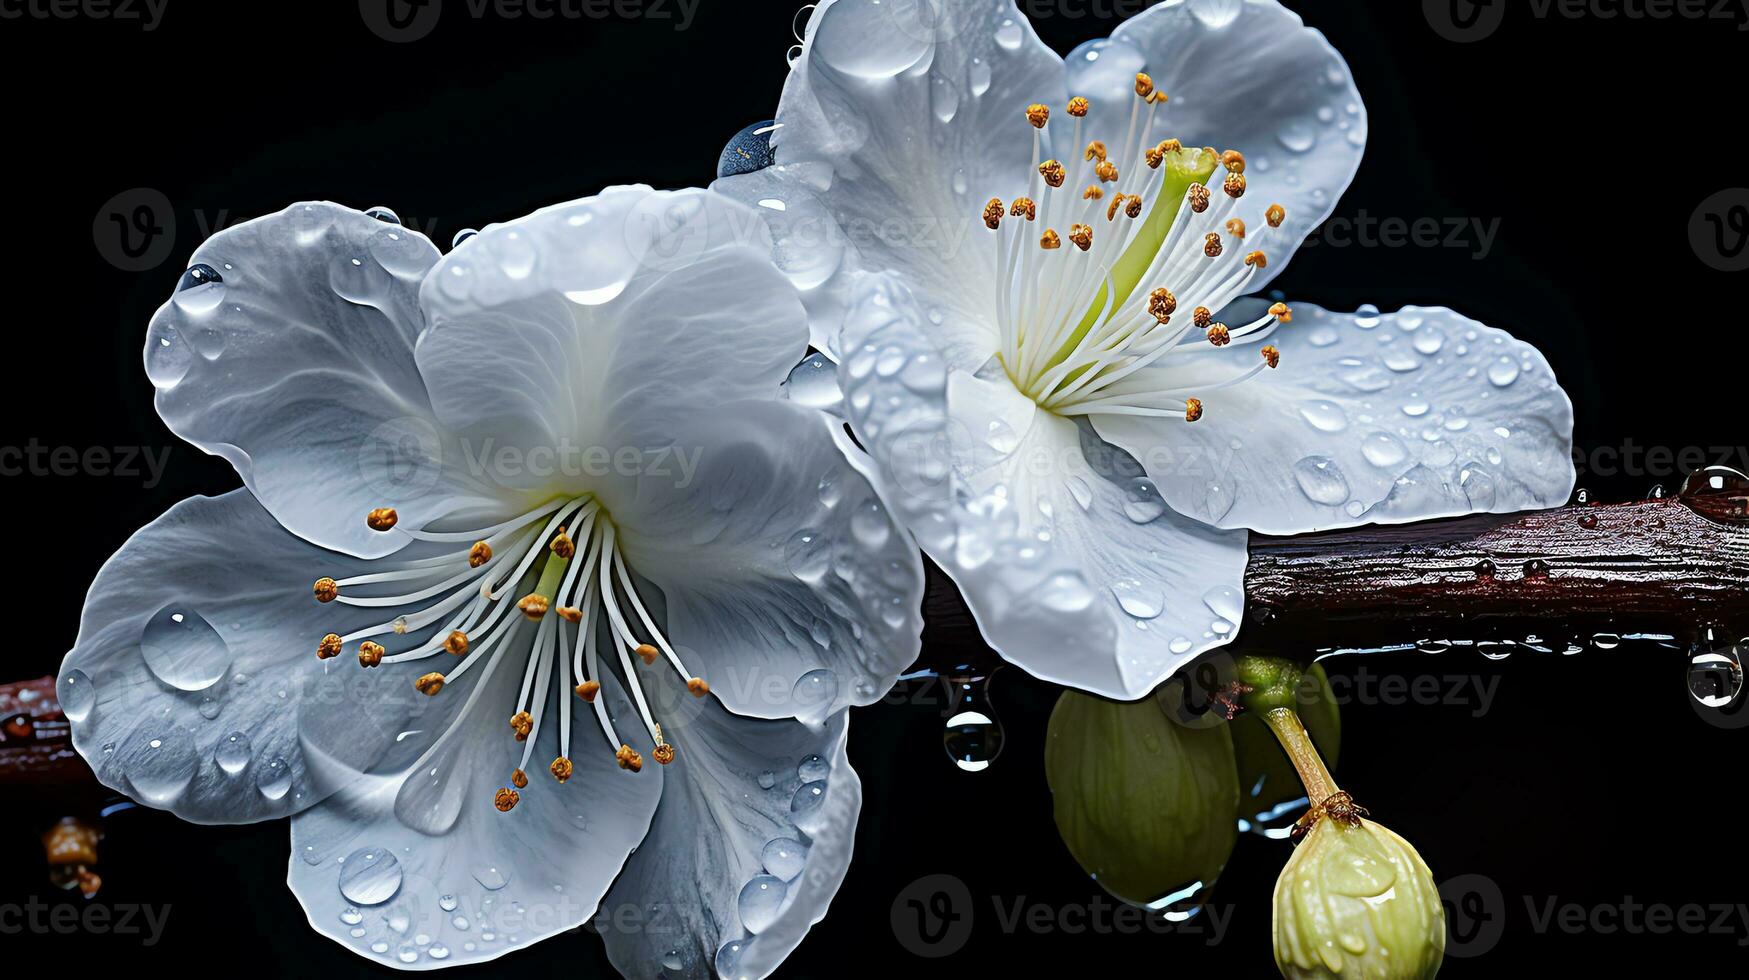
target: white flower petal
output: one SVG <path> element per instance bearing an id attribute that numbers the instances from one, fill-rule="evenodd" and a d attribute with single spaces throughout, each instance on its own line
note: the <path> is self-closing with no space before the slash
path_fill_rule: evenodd
<path id="1" fill-rule="evenodd" d="M 1011 0 L 964 0 L 947 5 L 927 0 L 829 0 L 815 9 L 802 55 L 792 68 L 777 114 L 776 167 L 756 174 L 722 179 L 712 186 L 747 202 L 770 200 L 796 206 L 801 217 L 778 228 L 780 237 L 802 235 L 806 249 L 782 242 L 783 252 L 815 258 L 789 266 L 799 285 L 843 297 L 844 277 L 863 270 L 900 272 L 934 307 L 933 336 L 953 364 L 982 359 L 994 349 L 991 309 L 994 300 L 995 252 L 979 217 L 987 198 L 1021 195 L 1031 174 L 1033 133 L 1023 117 L 1026 106 L 1037 101 L 1060 107 L 1066 100 L 1061 59 L 1039 40 Z M 814 331 L 832 354 L 835 321 Z M 809 301 L 817 319 L 838 308 L 823 298 Z"/>
<path id="2" fill-rule="evenodd" d="M 642 773 L 621 771 L 587 707 L 574 711 L 571 756 L 576 770 L 567 783 L 559 785 L 543 767 L 558 754 L 556 728 L 550 720 L 540 725 L 529 781 L 513 811 L 499 812 L 493 803 L 497 789 L 506 788 L 523 749 L 506 726 L 523 674 L 523 660 L 503 650 L 489 675 L 464 679 L 432 700 L 472 701 L 427 756 L 403 772 L 364 778 L 293 820 L 289 882 L 315 929 L 358 954 L 398 969 L 422 970 L 489 960 L 579 925 L 589 919 L 628 855 L 647 833 L 665 783 L 660 767 L 647 760 Z M 607 697 L 624 736 L 643 734 L 616 678 L 606 676 L 599 697 Z M 649 761 L 649 741 L 632 741 Z M 549 699 L 576 697 L 560 686 Z"/>
<path id="3" fill-rule="evenodd" d="M 885 376 L 873 367 L 879 358 L 932 353 L 916 305 L 888 281 L 868 280 L 844 336 L 847 354 L 839 369 L 854 432 L 878 464 L 889 503 L 934 560 L 956 581 L 992 647 L 1036 676 L 1116 698 L 1138 698 L 1199 652 L 1228 642 L 1237 632 L 1246 549 L 1244 533 L 1214 530 L 1169 511 L 1138 467 L 1075 423 L 1039 410 L 999 374 L 987 380 L 960 373 L 926 382 L 899 371 Z"/>
<path id="4" fill-rule="evenodd" d="M 106 785 L 198 823 L 243 823 L 293 813 L 316 802 L 391 752 L 397 732 L 408 730 L 421 701 L 406 682 L 385 689 L 380 672 L 361 672 L 351 657 L 322 664 L 314 655 L 318 640 L 330 630 L 342 633 L 383 621 L 382 611 L 315 602 L 310 590 L 316 577 L 362 571 L 368 563 L 323 551 L 281 528 L 247 490 L 185 500 L 133 536 L 102 569 L 88 594 L 77 641 L 61 667 L 61 703 L 73 723 L 74 743 Z M 303 738 L 304 728 L 323 733 L 321 738 Z"/>
<path id="5" fill-rule="evenodd" d="M 1410 307 L 1392 315 L 1332 313 L 1309 305 L 1293 305 L 1294 320 L 1269 338 L 1281 351 L 1280 366 L 1241 384 L 1205 394 L 1205 417 L 1191 425 L 1180 421 L 1094 416 L 1094 428 L 1143 463 L 1169 503 L 1184 515 L 1219 526 L 1288 534 L 1368 523 L 1397 523 L 1479 512 L 1501 513 L 1562 505 L 1576 480 L 1571 451 L 1573 408 L 1543 356 L 1530 345 L 1446 309 Z M 1194 381 L 1235 372 L 1236 358 L 1255 356 L 1238 346 L 1186 357 L 1163 383 L 1195 392 Z"/>
<path id="6" fill-rule="evenodd" d="M 417 358 L 442 421 L 467 437 L 492 481 L 523 488 L 543 486 L 567 458 L 588 466 L 588 452 L 654 448 L 650 440 L 673 435 L 672 419 L 730 398 L 775 397 L 789 370 L 806 353 L 806 314 L 789 282 L 771 265 L 769 232 L 752 209 L 705 191 L 653 192 L 646 188 L 614 188 L 596 197 L 548 208 L 509 224 L 489 227 L 450 254 L 433 270 L 420 297 L 430 326 L 419 340 Z M 495 453 L 507 448 L 521 451 L 510 468 L 498 463 Z"/>
<path id="7" fill-rule="evenodd" d="M 629 978 L 695 977 L 760 978 L 770 975 L 827 911 L 850 862 L 861 799 L 861 783 L 845 756 L 847 712 L 838 712 L 823 727 L 740 718 L 716 709 L 699 714 L 672 729 L 678 756 L 664 773 L 664 795 L 647 840 L 630 859 L 603 904 L 600 929 L 614 965 Z"/>
<path id="8" fill-rule="evenodd" d="M 919 651 L 923 581 L 920 561 L 910 536 L 895 522 L 869 481 L 839 447 L 843 424 L 833 416 L 769 397 L 722 404 L 677 426 L 672 436 L 674 455 L 660 473 L 649 467 L 635 478 L 603 486 L 600 497 L 621 530 L 620 546 L 629 565 L 665 595 L 667 634 L 690 669 L 697 671 L 731 710 L 756 717 L 802 716 L 819 719 L 847 704 L 869 704 L 883 696 Z"/>
<path id="9" fill-rule="evenodd" d="M 418 285 L 439 254 L 419 233 L 328 203 L 309 203 L 223 230 L 205 242 L 192 258 L 223 280 L 197 283 L 190 277 L 153 317 L 144 357 L 160 416 L 179 436 L 232 462 L 250 489 L 284 526 L 318 545 L 368 557 L 386 554 L 406 544 L 405 536 L 379 534 L 368 529 L 363 518 L 371 508 L 388 505 L 428 518 L 444 511 L 443 502 L 471 492 L 458 467 L 460 457 L 440 435 L 412 351 L 423 321 L 417 306 Z"/>
<path id="10" fill-rule="evenodd" d="M 1252 238 L 1265 229 L 1264 212 L 1271 204 L 1283 204 L 1288 218 L 1266 248 L 1271 262 L 1248 286 L 1259 291 L 1286 265 L 1293 250 L 1330 214 L 1357 171 L 1367 138 L 1367 113 L 1345 62 L 1318 31 L 1304 26 L 1300 16 L 1272 0 L 1168 0 L 1138 14 L 1114 31 L 1105 61 L 1123 52 L 1137 59 L 1170 100 L 1155 119 L 1154 138 L 1179 138 L 1186 146 L 1213 145 L 1217 150 L 1238 149 L 1247 156 L 1247 190 L 1236 214 L 1247 223 Z M 1073 57 L 1070 62 L 1071 88 L 1083 73 Z M 1216 187 L 1225 173 L 1218 170 L 1209 186 Z"/>

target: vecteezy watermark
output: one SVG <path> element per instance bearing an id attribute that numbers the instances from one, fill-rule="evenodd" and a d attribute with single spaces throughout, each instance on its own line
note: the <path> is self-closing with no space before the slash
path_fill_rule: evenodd
<path id="1" fill-rule="evenodd" d="M 36 934 L 41 935 L 108 935 L 140 937 L 141 946 L 152 947 L 160 941 L 172 906 L 134 903 L 49 903 L 33 895 L 21 903 L 0 903 L 0 935 Z"/>
<path id="2" fill-rule="evenodd" d="M 1523 924 L 1535 935 L 1672 935 L 1728 937 L 1739 947 L 1749 947 L 1749 904 L 1726 902 L 1645 902 L 1628 895 L 1605 901 L 1575 901 L 1556 895 L 1523 895 L 1518 902 L 1509 902 L 1496 882 L 1482 874 L 1464 874 L 1443 881 L 1438 889 L 1446 912 L 1448 933 L 1446 956 L 1459 959 L 1483 956 L 1494 949 L 1514 922 L 1520 903 L 1523 911 Z"/>
<path id="3" fill-rule="evenodd" d="M 99 207 L 93 219 L 93 242 L 100 257 L 123 272 L 145 272 L 160 266 L 175 254 L 186 254 L 211 237 L 243 221 L 227 209 L 184 208 L 180 217 L 177 208 L 163 192 L 155 188 L 141 187 L 118 192 Z M 435 240 L 438 235 L 438 220 L 398 216 L 397 225 Z M 277 234 L 289 238 L 298 232 L 281 222 L 256 226 L 264 238 Z M 195 242 L 178 247 L 178 232 L 189 227 L 195 231 Z"/>
<path id="4" fill-rule="evenodd" d="M 141 31 L 147 33 L 154 31 L 162 22 L 169 0 L 0 0 L 0 21 L 35 20 L 84 20 L 105 21 L 138 26 Z"/>
<path id="5" fill-rule="evenodd" d="M 1688 229 L 1690 243 L 1697 257 L 1709 267 L 1722 272 L 1738 272 L 1749 269 L 1749 188 L 1732 188 L 1717 192 L 1701 202 L 1690 218 Z"/>
<path id="6" fill-rule="evenodd" d="M 161 482 L 172 447 L 118 446 L 114 447 L 96 446 L 86 447 L 48 446 L 33 438 L 22 445 L 0 446 L 0 477 L 64 477 L 83 476 L 140 479 L 142 488 L 153 489 Z"/>
<path id="7" fill-rule="evenodd" d="M 1572 457 L 1578 475 L 1610 478 L 1619 476 L 1654 479 L 1669 479 L 1684 476 L 1710 466 L 1723 466 L 1742 471 L 1749 471 L 1749 446 L 1741 445 L 1684 446 L 1644 445 L 1625 438 L 1621 444 L 1573 448 Z"/>
<path id="8" fill-rule="evenodd" d="M 1430 27 L 1443 38 L 1458 43 L 1470 43 L 1484 40 L 1497 32 L 1504 22 L 1508 6 L 1539 21 L 1585 19 L 1642 23 L 1679 20 L 1733 23 L 1738 31 L 1749 30 L 1749 0 L 1423 0 L 1423 10 Z"/>
<path id="9" fill-rule="evenodd" d="M 1197 914 L 1188 918 L 1170 917 L 1095 893 L 1086 902 L 1054 903 L 1035 901 L 1024 895 L 989 895 L 992 922 L 1001 934 L 1125 935 L 1146 933 L 1198 937 L 1209 946 L 1218 945 L 1226 936 L 1233 908 L 1213 905 L 1202 906 Z M 970 891 L 963 881 L 951 874 L 933 874 L 915 880 L 896 895 L 888 919 L 898 944 L 916 956 L 933 959 L 949 957 L 966 947 L 980 918 Z"/>
<path id="10" fill-rule="evenodd" d="M 1424 217 L 1412 218 L 1375 216 L 1362 209 L 1352 216 L 1337 215 L 1328 219 L 1307 238 L 1301 248 L 1426 248 L 1461 249 L 1469 251 L 1471 258 L 1480 261 L 1490 254 L 1500 229 L 1501 218 L 1457 217 Z"/>
<path id="11" fill-rule="evenodd" d="M 392 43 L 409 43 L 423 39 L 434 31 L 446 7 L 460 10 L 473 20 L 495 19 L 509 21 L 528 20 L 543 23 L 559 20 L 565 21 L 642 20 L 672 22 L 674 31 L 686 31 L 693 25 L 701 0 L 448 0 L 359 0 L 360 16 L 367 28 L 378 37 Z"/>

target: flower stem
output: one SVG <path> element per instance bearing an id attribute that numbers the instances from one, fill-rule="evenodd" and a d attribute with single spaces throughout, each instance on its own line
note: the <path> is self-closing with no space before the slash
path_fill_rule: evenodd
<path id="1" fill-rule="evenodd" d="M 1321 758 L 1308 732 L 1296 713 L 1290 707 L 1272 707 L 1262 713 L 1262 718 L 1274 734 L 1293 764 L 1307 793 L 1307 797 L 1315 807 L 1337 795 L 1340 791 L 1331 774 Z"/>

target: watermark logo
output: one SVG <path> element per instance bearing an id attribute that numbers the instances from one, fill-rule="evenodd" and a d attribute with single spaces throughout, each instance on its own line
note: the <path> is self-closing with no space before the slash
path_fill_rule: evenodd
<path id="1" fill-rule="evenodd" d="M 174 249 L 176 221 L 172 206 L 167 196 L 157 189 L 141 187 L 124 191 L 112 197 L 99 208 L 93 222 L 93 239 L 101 258 L 124 272 L 142 272 L 156 267 L 165 261 Z"/>
<path id="2" fill-rule="evenodd" d="M 1505 901 L 1499 886 L 1491 879 L 1481 874 L 1467 874 L 1454 877 L 1440 884 L 1439 893 L 1446 912 L 1447 934 L 1446 955 L 1456 958 L 1478 957 L 1491 951 L 1501 939 L 1505 926 Z"/>
<path id="3" fill-rule="evenodd" d="M 442 0 L 359 0 L 360 16 L 369 30 L 377 36 L 392 43 L 408 43 L 420 40 L 430 35 L 435 28 L 442 14 Z"/>
<path id="4" fill-rule="evenodd" d="M 1749 188 L 1732 188 L 1717 192 L 1701 202 L 1691 217 L 1688 228 L 1690 243 L 1696 256 L 1709 267 L 1722 272 L 1738 272 L 1749 269 Z"/>
<path id="5" fill-rule="evenodd" d="M 1482 40 L 1494 34 L 1503 22 L 1506 4 L 1505 0 L 1423 0 L 1424 13 L 1429 24 L 1442 38 L 1458 43 L 1470 43 Z"/>
<path id="6" fill-rule="evenodd" d="M 896 896 L 890 912 L 890 922 L 894 936 L 907 951 L 924 958 L 940 958 L 950 956 L 962 949 L 970 938 L 974 922 L 973 902 L 967 886 L 956 877 L 946 874 L 934 874 L 914 881 Z"/>

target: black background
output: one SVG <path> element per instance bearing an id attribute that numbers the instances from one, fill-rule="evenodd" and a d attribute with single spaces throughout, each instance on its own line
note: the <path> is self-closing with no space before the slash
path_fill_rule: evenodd
<path id="1" fill-rule="evenodd" d="M 144 476 L 8 472 L 2 479 L 12 580 L 2 680 L 51 674 L 73 640 L 85 585 L 127 535 L 182 497 L 237 486 L 229 466 L 176 441 L 155 416 L 140 358 L 146 322 L 207 230 L 311 198 L 391 207 L 446 248 L 452 234 L 629 180 L 670 187 L 708 183 L 723 141 L 776 107 L 795 4 L 702 0 L 689 31 L 666 19 L 473 18 L 454 0 L 428 38 L 391 45 L 368 30 L 356 2 L 169 3 L 161 25 L 50 16 L 0 20 L 0 88 L 5 95 L 7 382 L 0 395 L 0 446 L 170 448 L 168 471 L 155 487 Z M 1371 145 L 1337 216 L 1498 222 L 1498 238 L 1484 256 L 1473 233 L 1460 247 L 1321 246 L 1302 251 L 1276 284 L 1292 298 L 1338 308 L 1442 302 L 1533 342 L 1547 354 L 1577 405 L 1579 447 L 1738 448 L 1742 276 L 1709 269 L 1689 242 L 1690 216 L 1714 192 L 1746 185 L 1737 99 L 1748 38 L 1735 21 L 1536 18 L 1517 2 L 1492 38 L 1458 45 L 1432 30 L 1420 0 L 1303 0 L 1293 5 L 1347 57 L 1371 113 Z M 1391 656 L 1332 663 L 1332 673 L 1499 680 L 1492 704 L 1350 704 L 1339 776 L 1384 822 L 1416 843 L 1438 878 L 1482 874 L 1500 887 L 1502 940 L 1486 957 L 1447 959 L 1452 977 L 1510 964 L 1612 974 L 1746 961 L 1749 922 L 1695 935 L 1537 928 L 1526 906 L 1727 903 L 1749 900 L 1738 784 L 1746 733 L 1709 725 L 1689 707 L 1680 653 L 1625 647 L 1564 657 Z M 785 976 L 832 976 L 851 969 L 956 976 L 1082 969 L 1271 976 L 1268 897 L 1288 844 L 1243 838 L 1214 897 L 1228 921 L 1224 937 L 1002 929 L 994 908 L 1022 901 L 1070 914 L 1101 896 L 1057 839 L 1040 759 L 1054 689 L 1005 669 L 994 682 L 1007 747 L 988 772 L 960 773 L 942 753 L 940 689 L 916 684 L 854 717 L 851 756 L 867 787 L 856 861 L 827 918 L 786 965 Z M 28 949 L 65 968 L 343 976 L 383 972 L 312 932 L 284 883 L 286 824 L 214 830 L 139 809 L 110 820 L 100 901 L 168 903 L 167 929 L 154 948 L 121 935 L 0 933 L 0 965 Z M 889 919 L 896 897 L 916 880 L 936 873 L 965 883 L 973 917 L 969 943 L 946 958 L 909 953 Z M 47 886 L 36 836 L 59 806 L 52 798 L 0 793 L 0 903 L 79 901 Z M 170 203 L 174 250 L 147 271 L 117 269 L 99 227 L 113 197 L 136 188 L 157 189 Z M 524 970 L 611 975 L 598 940 L 562 935 L 467 974 Z M 1061 52 L 1110 31 L 1123 0 L 1032 3 L 1040 33 Z M 1632 473 L 1581 472 L 1597 499 L 1633 499 L 1682 475 L 1644 462 Z"/>

